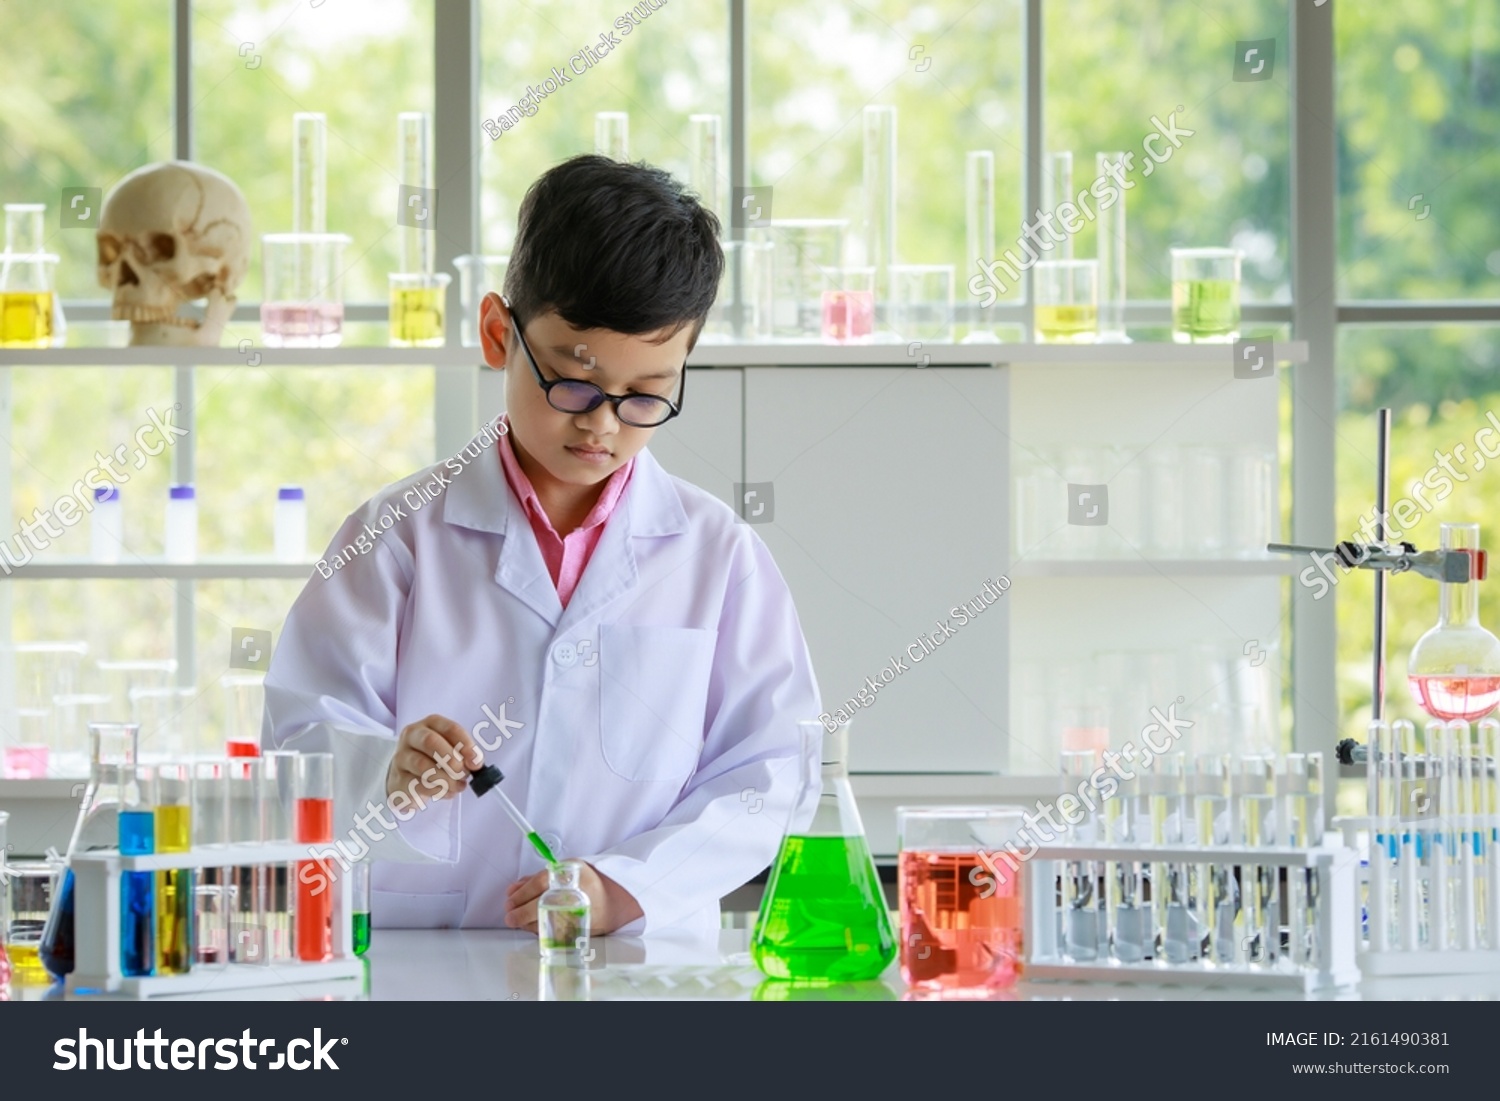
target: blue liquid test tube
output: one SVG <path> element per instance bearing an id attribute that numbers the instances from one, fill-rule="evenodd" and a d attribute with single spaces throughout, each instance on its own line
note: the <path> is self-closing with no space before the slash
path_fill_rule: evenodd
<path id="1" fill-rule="evenodd" d="M 144 977 L 152 975 L 155 969 L 155 874 L 149 871 L 125 871 L 121 879 L 121 973 L 128 977 Z M 121 767 L 119 782 L 118 844 L 121 856 L 150 855 L 155 851 L 154 825 L 155 774 L 150 766 Z"/>

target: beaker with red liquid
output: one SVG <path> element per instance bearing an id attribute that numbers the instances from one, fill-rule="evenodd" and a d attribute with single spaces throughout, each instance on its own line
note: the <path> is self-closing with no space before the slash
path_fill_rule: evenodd
<path id="1" fill-rule="evenodd" d="M 1500 639 L 1479 624 L 1480 537 L 1478 524 L 1442 523 L 1440 545 L 1443 550 L 1469 552 L 1472 562 L 1469 582 L 1441 584 L 1439 623 L 1422 636 L 1412 650 L 1408 663 L 1408 685 L 1418 705 L 1435 719 L 1475 721 L 1491 713 L 1500 702 Z"/>
<path id="2" fill-rule="evenodd" d="M 984 997 L 1012 986 L 1020 974 L 1022 954 L 1022 872 L 1018 860 L 1006 850 L 1007 842 L 1015 842 L 1023 826 L 1023 811 L 1017 807 L 897 807 L 899 842 L 898 887 L 901 929 L 900 964 L 903 978 L 915 994 L 926 997 Z"/>

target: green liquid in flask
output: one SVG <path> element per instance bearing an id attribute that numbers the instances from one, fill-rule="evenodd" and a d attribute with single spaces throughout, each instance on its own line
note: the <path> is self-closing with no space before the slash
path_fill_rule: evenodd
<path id="1" fill-rule="evenodd" d="M 844 982 L 874 979 L 896 958 L 897 946 L 886 903 L 864 836 L 786 836 L 768 882 L 751 945 L 752 956 L 759 969 L 771 978 L 818 982 Z"/>

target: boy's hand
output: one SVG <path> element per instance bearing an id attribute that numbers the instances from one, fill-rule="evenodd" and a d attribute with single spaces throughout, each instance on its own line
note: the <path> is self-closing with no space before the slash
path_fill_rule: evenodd
<path id="1" fill-rule="evenodd" d="M 432 715 L 409 725 L 400 734 L 386 777 L 387 797 L 399 791 L 425 801 L 433 801 L 451 797 L 466 789 L 470 771 L 483 765 L 483 753 L 463 727 L 454 721 L 438 715 Z"/>
<path id="2" fill-rule="evenodd" d="M 590 899 L 590 933 L 603 936 L 641 917 L 643 911 L 633 896 L 616 882 L 600 874 L 589 864 L 583 862 L 579 878 L 579 887 Z M 505 921 L 507 927 L 525 929 L 533 933 L 538 931 L 538 901 L 548 887 L 548 873 L 544 870 L 510 884 L 507 890 Z"/>

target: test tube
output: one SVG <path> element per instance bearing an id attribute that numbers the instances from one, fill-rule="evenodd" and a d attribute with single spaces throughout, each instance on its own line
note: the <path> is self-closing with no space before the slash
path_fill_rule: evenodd
<path id="1" fill-rule="evenodd" d="M 598 112 L 595 116 L 595 153 L 620 162 L 627 162 L 629 158 L 629 117 L 627 112 Z"/>
<path id="2" fill-rule="evenodd" d="M 293 959 L 292 895 L 293 871 L 286 862 L 258 865 L 258 894 L 260 902 L 262 949 L 262 961 L 267 963 L 286 962 Z M 262 755 L 261 802 L 261 818 L 264 841 L 268 843 L 287 843 L 293 841 L 297 754 L 289 751 L 272 751 Z"/>
<path id="3" fill-rule="evenodd" d="M 699 197 L 700 204 L 722 218 L 723 206 L 719 196 L 720 186 L 719 154 L 721 117 L 715 114 L 694 114 L 689 116 L 689 149 L 690 155 L 689 186 Z"/>
<path id="4" fill-rule="evenodd" d="M 1279 925 L 1278 872 L 1276 867 L 1259 864 L 1242 865 L 1240 886 L 1244 901 L 1240 912 L 1244 933 L 1239 941 L 1245 963 L 1271 963 L 1277 958 L 1279 944 Z M 1269 756 L 1251 755 L 1237 759 L 1235 784 L 1238 803 L 1238 843 L 1248 848 L 1275 847 L 1277 840 L 1275 761 Z"/>
<path id="5" fill-rule="evenodd" d="M 156 971 L 158 975 L 188 974 L 194 962 L 194 929 L 195 877 L 193 869 L 171 869 L 157 872 L 156 889 L 157 898 Z M 187 763 L 167 763 L 158 766 L 156 776 L 155 847 L 158 854 L 191 852 L 193 840 L 193 769 Z"/>
<path id="6" fill-rule="evenodd" d="M 352 915 L 351 929 L 353 950 L 356 956 L 363 956 L 369 947 L 371 935 L 370 914 L 371 896 L 370 873 L 370 862 L 361 860 L 351 867 Z"/>
<path id="7" fill-rule="evenodd" d="M 1440 951 L 1447 948 L 1449 941 L 1448 869 L 1447 834 L 1443 803 L 1446 794 L 1444 780 L 1444 752 L 1447 726 L 1439 720 L 1430 720 L 1424 725 L 1423 760 L 1425 765 L 1422 786 L 1423 797 L 1418 799 L 1417 814 L 1422 821 L 1423 863 L 1425 872 L 1424 895 L 1427 908 L 1426 947 Z"/>
<path id="8" fill-rule="evenodd" d="M 1383 755 L 1388 754 L 1389 724 L 1378 719 L 1368 724 L 1366 734 L 1366 794 L 1368 885 L 1365 907 L 1369 951 L 1383 951 L 1388 947 L 1387 930 L 1389 863 L 1384 818 L 1387 804 L 1383 799 Z"/>
<path id="9" fill-rule="evenodd" d="M 305 962 L 320 962 L 332 959 L 333 884 L 335 877 L 331 861 L 324 859 L 299 860 L 296 869 L 295 945 L 297 958 Z M 296 758 L 295 840 L 302 844 L 331 844 L 333 837 L 333 755 L 326 753 L 303 753 Z"/>
<path id="10" fill-rule="evenodd" d="M 121 880 L 121 973 L 128 977 L 150 976 L 155 968 L 155 873 L 148 871 L 124 871 Z M 120 768 L 118 799 L 118 843 L 121 856 L 150 855 L 155 851 L 154 806 L 156 801 L 155 772 L 151 765 Z"/>
<path id="11" fill-rule="evenodd" d="M 1208 862 L 1199 866 L 1207 934 L 1206 957 L 1222 963 L 1233 963 L 1237 958 L 1236 927 L 1238 923 L 1239 893 L 1232 863 Z M 1196 760 L 1197 793 L 1195 799 L 1195 817 L 1199 843 L 1206 849 L 1227 845 L 1233 835 L 1232 821 L 1230 757 L 1225 754 L 1200 754 Z"/>
<path id="12" fill-rule="evenodd" d="M 1071 201 L 1073 197 L 1072 178 L 1073 163 L 1071 151 L 1048 153 L 1045 159 L 1046 170 L 1043 181 L 1044 192 L 1042 208 L 1043 212 L 1054 214 L 1063 203 Z M 1061 229 L 1063 240 L 1057 244 L 1053 258 L 1070 260 L 1074 257 L 1072 235 Z"/>
<path id="13" fill-rule="evenodd" d="M 430 119 L 424 112 L 403 112 L 398 115 L 398 161 L 401 171 L 400 182 L 410 187 L 425 189 L 430 187 L 428 160 Z M 404 224 L 398 226 L 401 274 L 430 274 L 434 273 L 433 230 L 424 226 Z"/>
<path id="14" fill-rule="evenodd" d="M 1151 903 L 1146 894 L 1146 863 L 1136 860 L 1111 861 L 1110 873 L 1113 879 L 1112 944 L 1114 957 L 1126 964 L 1138 963 L 1149 957 L 1155 942 Z M 1149 819 L 1142 814 L 1142 803 L 1148 801 L 1141 776 L 1131 779 L 1121 779 L 1119 792 L 1111 802 L 1114 812 L 1110 820 L 1110 842 L 1138 846 L 1149 839 Z"/>
<path id="15" fill-rule="evenodd" d="M 1283 844 L 1298 848 L 1312 848 L 1321 844 L 1323 832 L 1322 779 L 1323 756 L 1319 753 L 1308 754 L 1294 753 L 1284 758 L 1279 785 Z M 1320 896 L 1317 869 L 1289 867 L 1287 873 L 1288 955 L 1295 965 L 1315 965 L 1317 961 L 1316 917 Z M 1367 911 L 1374 914 L 1377 895 L 1372 885 Z"/>
<path id="16" fill-rule="evenodd" d="M 890 302 L 890 265 L 896 262 L 896 108 L 883 105 L 868 105 L 863 108 L 862 125 L 863 236 L 864 248 L 863 264 L 876 268 L 875 295 L 878 331 L 889 327 L 881 323 Z"/>
<path id="17" fill-rule="evenodd" d="M 1160 898 L 1161 955 L 1169 964 L 1184 964 L 1196 959 L 1198 954 L 1196 923 L 1190 904 L 1189 865 L 1181 863 L 1164 865 L 1164 890 L 1153 883 L 1153 895 Z M 1154 804 L 1153 820 L 1154 840 L 1159 844 L 1179 846 L 1190 842 L 1186 832 L 1189 783 L 1188 757 L 1185 752 L 1177 752 L 1160 757 L 1161 773 L 1158 797 Z"/>
<path id="18" fill-rule="evenodd" d="M 264 927 L 260 894 L 260 867 L 248 864 L 230 867 L 226 901 L 229 914 L 228 958 L 235 963 L 258 963 L 264 960 Z M 265 839 L 262 821 L 263 799 L 262 784 L 263 760 L 256 758 L 233 758 L 228 762 L 229 778 L 229 841 L 235 845 L 258 845 Z"/>
<path id="19" fill-rule="evenodd" d="M 326 234 L 326 115 L 314 112 L 296 112 L 293 117 L 293 232 L 300 234 Z"/>
<path id="20" fill-rule="evenodd" d="M 1478 838 L 1474 826 L 1473 800 L 1474 796 L 1470 728 L 1466 721 L 1452 720 L 1447 723 L 1448 748 L 1447 781 L 1454 794 L 1451 800 L 1445 790 L 1444 798 L 1455 848 L 1453 858 L 1455 863 L 1453 896 L 1451 901 L 1457 948 L 1471 952 L 1478 947 L 1478 923 L 1476 887 L 1476 846 Z"/>
<path id="21" fill-rule="evenodd" d="M 1064 939 L 1067 955 L 1078 962 L 1098 959 L 1100 938 L 1100 873 L 1102 866 L 1092 861 L 1075 861 L 1068 864 L 1064 904 L 1066 912 Z M 1070 792 L 1080 787 L 1095 770 L 1097 758 L 1094 750 L 1065 750 L 1062 754 L 1062 770 Z M 1087 814 L 1073 829 L 1073 837 L 1079 844 L 1090 844 L 1098 841 L 1098 811 Z"/>
<path id="22" fill-rule="evenodd" d="M 224 896 L 229 870 L 222 867 L 207 867 L 200 870 L 194 894 L 196 962 L 205 965 L 222 965 L 228 962 L 228 918 Z M 227 760 L 195 761 L 194 780 L 193 841 L 195 848 L 219 848 L 229 842 L 229 781 Z"/>
<path id="23" fill-rule="evenodd" d="M 1420 825 L 1415 812 L 1419 791 L 1415 725 L 1405 720 L 1398 720 L 1392 727 L 1393 739 L 1399 743 L 1399 783 L 1397 812 L 1400 823 L 1400 851 L 1398 873 L 1400 949 L 1407 952 L 1416 951 L 1422 938 L 1419 923 L 1425 918 L 1420 900 L 1420 865 L 1421 850 Z"/>
<path id="24" fill-rule="evenodd" d="M 1497 865 L 1497 844 L 1500 840 L 1500 792 L 1497 788 L 1497 767 L 1500 763 L 1500 721 L 1486 718 L 1478 723 L 1477 776 L 1479 827 L 1483 880 L 1482 902 L 1485 928 L 1485 946 L 1490 949 L 1500 949 L 1500 869 Z"/>

